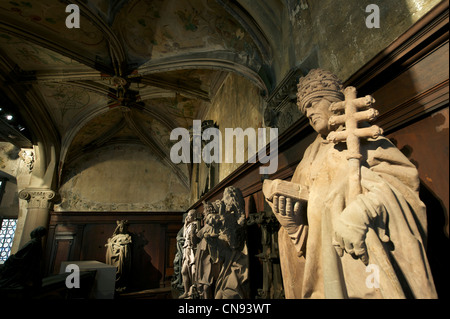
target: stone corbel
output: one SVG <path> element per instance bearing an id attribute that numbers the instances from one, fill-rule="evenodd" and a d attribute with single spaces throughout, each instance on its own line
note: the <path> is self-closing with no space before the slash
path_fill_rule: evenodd
<path id="1" fill-rule="evenodd" d="M 292 104 L 296 104 L 297 83 L 299 79 L 303 74 L 302 70 L 298 67 L 291 69 L 284 78 L 274 90 L 267 100 L 267 105 L 265 111 L 264 118 L 266 126 L 271 127 L 278 126 L 278 117 L 283 111 L 286 107 Z"/>
<path id="2" fill-rule="evenodd" d="M 19 192 L 19 199 L 26 200 L 28 203 L 28 208 L 50 209 L 52 204 L 52 200 L 55 198 L 56 194 L 55 192 L 49 189 L 25 189 Z"/>
<path id="3" fill-rule="evenodd" d="M 34 167 L 35 157 L 33 150 L 28 150 L 24 149 L 19 152 L 19 155 L 21 159 L 22 159 L 28 168 L 30 173 L 32 171 Z"/>

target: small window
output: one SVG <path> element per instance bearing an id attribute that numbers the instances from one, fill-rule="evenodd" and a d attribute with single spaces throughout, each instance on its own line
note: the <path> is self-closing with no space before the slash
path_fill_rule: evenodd
<path id="1" fill-rule="evenodd" d="M 2 264 L 7 260 L 10 255 L 12 245 L 16 228 L 17 223 L 17 219 L 3 219 L 0 231 L 0 264 Z"/>

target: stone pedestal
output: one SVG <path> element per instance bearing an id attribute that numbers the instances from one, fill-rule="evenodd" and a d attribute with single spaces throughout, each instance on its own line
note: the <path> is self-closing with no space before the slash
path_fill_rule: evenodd
<path id="1" fill-rule="evenodd" d="M 90 297 L 94 299 L 114 299 L 115 290 L 116 272 L 116 267 L 97 261 L 67 261 L 61 263 L 60 273 L 66 273 L 66 267 L 71 264 L 75 264 L 79 267 L 80 271 L 96 270 L 96 275 L 93 289 Z"/>

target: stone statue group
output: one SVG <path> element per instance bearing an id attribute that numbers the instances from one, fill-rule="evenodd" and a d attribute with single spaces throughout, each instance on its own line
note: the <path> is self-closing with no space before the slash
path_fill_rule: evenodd
<path id="1" fill-rule="evenodd" d="M 355 87 L 344 88 L 341 81 L 331 72 L 315 68 L 299 80 L 297 96 L 298 106 L 318 135 L 307 149 L 290 180 L 265 180 L 262 189 L 267 202 L 280 225 L 278 244 L 285 297 L 290 299 L 309 298 L 438 298 L 426 253 L 427 231 L 426 207 L 419 197 L 420 182 L 417 169 L 383 134 L 382 128 L 369 124 L 379 114 L 371 105 L 376 101 L 370 96 L 358 98 Z M 203 203 L 203 213 L 192 210 L 186 214 L 183 227 L 178 236 L 178 251 L 174 261 L 175 267 L 173 287 L 182 292 L 180 298 L 203 299 L 226 299 L 249 298 L 245 203 L 240 190 L 232 186 L 225 189 L 222 200 Z M 129 244 L 129 239 L 123 231 L 124 225 L 118 224 L 115 239 L 108 242 L 111 259 L 122 269 L 126 268 L 124 245 Z M 368 269 L 376 269 L 376 281 L 368 286 Z"/>
<path id="2" fill-rule="evenodd" d="M 420 298 L 438 298 L 426 253 L 427 231 L 426 207 L 419 197 L 420 182 L 417 168 L 383 134 L 382 128 L 369 124 L 379 114 L 371 105 L 376 101 L 370 96 L 358 98 L 355 87 L 345 88 L 337 76 L 328 71 L 315 68 L 298 81 L 297 106 L 317 133 L 317 137 L 307 149 L 290 180 L 265 180 L 262 189 L 267 202 L 281 226 L 278 235 L 278 243 L 285 296 L 289 299 L 312 298 Z M 190 211 L 185 221 L 183 253 L 181 272 L 185 291 L 182 297 L 188 298 L 197 294 L 204 298 L 245 297 L 243 286 L 248 272 L 242 236 L 243 208 L 238 205 L 233 209 L 229 203 L 230 195 L 225 194 L 220 202 L 204 203 L 204 226 L 199 230 L 195 220 L 195 212 Z M 376 269 L 376 281 L 367 285 L 369 269 Z"/>
<path id="3" fill-rule="evenodd" d="M 249 298 L 248 267 L 248 256 L 246 242 L 246 227 L 245 204 L 241 191 L 237 188 L 231 186 L 224 190 L 223 198 L 214 202 L 203 202 L 203 214 L 191 209 L 185 217 L 183 226 L 178 237 L 178 250 L 175 260 L 176 275 L 172 283 L 173 287 L 183 292 L 178 298 L 183 299 L 240 299 Z"/>
<path id="4" fill-rule="evenodd" d="M 340 80 L 328 71 L 316 69 L 298 81 L 298 106 L 317 133 L 316 139 L 306 150 L 290 181 L 278 180 L 264 180 L 262 191 L 281 227 L 278 233 L 278 244 L 285 296 L 290 299 L 311 298 L 438 298 L 426 253 L 427 227 L 426 207 L 419 197 L 420 182 L 417 169 L 382 133 L 380 127 L 367 124 L 377 116 L 377 111 L 370 106 L 375 102 L 372 97 L 357 98 L 355 87 L 344 88 Z M 249 263 L 247 245 L 245 203 L 241 190 L 231 186 L 224 190 L 222 199 L 203 203 L 203 213 L 192 210 L 185 214 L 184 225 L 177 237 L 177 252 L 174 262 L 175 275 L 171 286 L 182 293 L 178 298 L 201 299 L 236 299 L 249 298 Z M 22 286 L 39 277 L 33 276 L 29 266 L 40 260 L 41 240 L 45 230 L 39 229 L 31 235 L 32 241 L 16 254 L 9 258 L 0 274 L 0 287 Z M 124 289 L 130 266 L 130 251 L 131 237 L 127 230 L 128 222 L 119 220 L 113 235 L 107 242 L 106 262 L 117 267 L 117 288 Z M 376 283 L 367 285 L 368 269 L 378 269 Z"/>

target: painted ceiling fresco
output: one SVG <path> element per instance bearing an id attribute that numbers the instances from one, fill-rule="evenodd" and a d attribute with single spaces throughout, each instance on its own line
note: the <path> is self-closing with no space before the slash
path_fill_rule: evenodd
<path id="1" fill-rule="evenodd" d="M 68 29 L 65 24 L 67 2 L 55 0 L 0 0 L 0 79 L 14 79 L 11 83 L 0 88 L 5 94 L 14 98 L 18 108 L 23 108 L 26 115 L 47 113 L 60 141 L 60 163 L 64 165 L 98 146 L 116 141 L 127 141 L 139 142 L 150 147 L 160 158 L 167 161 L 172 143 L 169 138 L 172 129 L 178 127 L 190 128 L 193 120 L 201 117 L 229 72 L 235 72 L 247 77 L 258 85 L 262 91 L 267 89 L 260 76 L 263 58 L 258 46 L 247 25 L 242 25 L 242 12 L 237 14 L 216 0 L 109 0 L 69 1 L 79 6 L 81 14 L 80 29 Z M 173 167 L 182 180 L 188 174 L 185 168 Z"/>
<path id="2" fill-rule="evenodd" d="M 139 0 L 128 3 L 116 17 L 113 28 L 119 30 L 130 53 L 147 62 L 149 58 L 156 59 L 165 58 L 173 55 L 216 50 L 229 50 L 253 60 L 257 60 L 257 51 L 250 38 L 241 26 L 221 7 L 213 0 L 186 0 L 166 1 L 162 0 L 150 1 Z"/>
<path id="3" fill-rule="evenodd" d="M 24 71 L 37 71 L 61 69 L 79 68 L 83 68 L 83 65 L 69 58 L 45 48 L 23 40 L 5 33 L 0 33 L 0 43 L 2 51 L 15 63 Z"/>

